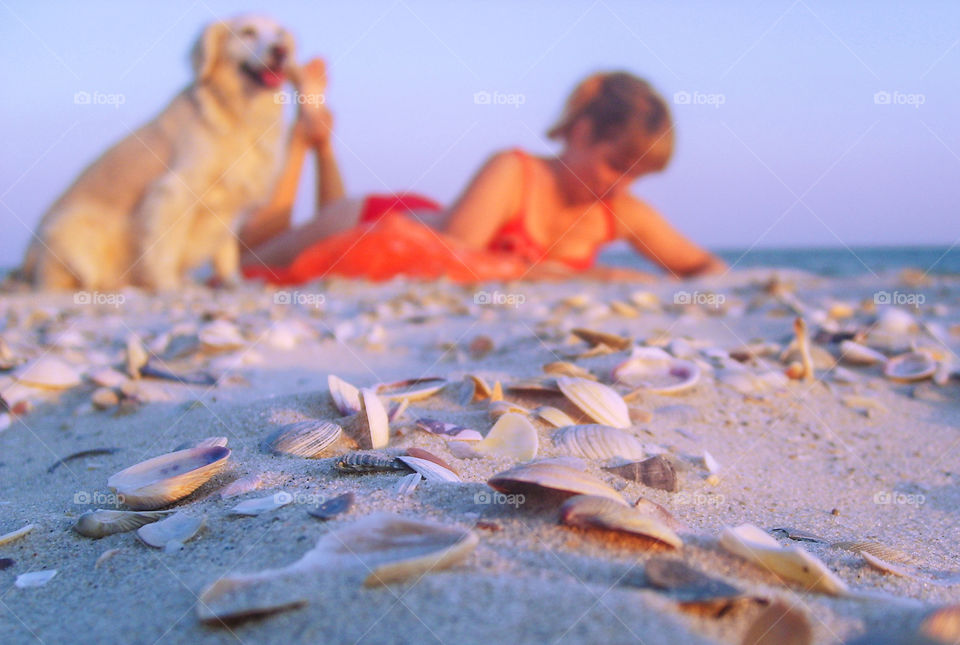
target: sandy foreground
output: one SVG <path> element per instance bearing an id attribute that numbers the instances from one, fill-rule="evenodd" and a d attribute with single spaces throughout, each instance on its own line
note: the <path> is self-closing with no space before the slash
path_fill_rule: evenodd
<path id="1" fill-rule="evenodd" d="M 138 294 L 3 295 L 0 391 L 16 413 L 0 419 L 0 535 L 34 524 L 29 534 L 0 548 L 0 642 L 65 642 L 586 643 L 738 643 L 764 607 L 745 601 L 720 616 L 680 610 L 668 593 L 642 587 L 649 558 L 676 558 L 761 600 L 783 600 L 805 615 L 816 643 L 844 643 L 871 633 L 909 633 L 935 607 L 960 603 L 960 388 L 957 381 L 901 383 L 885 378 L 881 366 L 819 366 L 812 381 L 730 377 L 739 365 L 750 375 L 785 372 L 778 354 L 792 340 L 794 317 L 801 312 L 820 350 L 836 353 L 838 339 L 869 330 L 867 344 L 892 356 L 916 346 L 949 363 L 960 345 L 960 278 L 830 278 L 768 271 L 740 272 L 722 279 L 648 286 L 595 284 L 458 286 L 335 282 L 278 291 L 249 286 L 230 292 L 193 288 L 175 297 Z M 576 414 L 560 395 L 510 392 L 509 384 L 544 375 L 542 365 L 563 359 L 590 371 L 606 384 L 629 349 L 582 357 L 591 347 L 568 333 L 576 326 L 605 331 L 687 356 L 703 370 L 695 387 L 674 395 L 641 392 L 632 398 L 636 435 L 655 452 L 665 448 L 679 474 L 679 492 L 652 489 L 605 470 L 605 459 L 585 459 L 587 471 L 617 490 L 629 504 L 643 497 L 663 506 L 687 527 L 680 551 L 637 537 L 558 524 L 558 499 L 531 495 L 521 505 L 491 503 L 486 479 L 516 464 L 509 458 L 457 459 L 443 438 L 415 428 L 414 419 L 428 417 L 487 432 L 489 400 L 463 401 L 465 374 L 503 384 L 506 399 L 530 409 L 549 403 Z M 458 565 L 383 587 L 365 588 L 355 571 L 319 573 L 296 581 L 305 607 L 225 625 L 202 623 L 197 614 L 198 595 L 220 577 L 289 565 L 313 547 L 318 539 L 378 510 L 474 530 L 479 546 Z M 405 498 L 394 490 L 402 472 L 347 476 L 334 470 L 334 460 L 272 455 L 260 448 L 263 439 L 286 422 L 338 418 L 326 385 L 330 373 L 361 387 L 426 376 L 445 377 L 451 384 L 437 395 L 413 403 L 391 426 L 390 455 L 416 445 L 441 457 L 460 473 L 463 483 L 424 481 Z M 106 479 L 128 466 L 214 435 L 229 438 L 229 467 L 175 506 L 206 520 L 203 530 L 179 550 L 153 549 L 128 531 L 93 540 L 70 529 L 84 510 L 117 508 Z M 851 588 L 849 598 L 812 593 L 720 548 L 720 530 L 745 523 L 810 533 L 822 542 L 776 539 L 814 554 Z M 123 369 L 126 341 L 135 332 L 157 362 L 176 372 L 205 370 L 219 379 L 212 387 L 147 378 L 125 386 L 125 402 L 102 410 L 92 407 L 89 375 L 105 365 Z M 44 391 L 13 380 L 19 362 L 54 355 L 86 374 L 81 384 L 57 391 Z M 913 557 L 904 577 L 879 571 L 835 541 L 876 541 Z M 215 353 L 197 343 L 196 334 L 214 319 L 225 319 L 241 333 L 237 346 Z M 230 514 L 236 503 L 282 491 L 292 493 L 295 502 L 253 518 Z M 349 512 L 324 523 L 307 513 L 317 502 L 353 490 L 357 502 Z M 264 487 L 224 500 L 219 490 L 233 480 L 263 473 Z M 535 420 L 540 442 L 536 459 L 562 456 L 548 424 Z M 58 574 L 41 587 L 18 588 L 17 575 L 53 568 Z M 752 344 L 761 356 L 735 361 L 725 353 Z M 57 460 L 80 451 L 106 448 L 116 451 L 73 458 L 48 472 Z M 720 466 L 712 478 L 702 459 L 706 450 Z"/>

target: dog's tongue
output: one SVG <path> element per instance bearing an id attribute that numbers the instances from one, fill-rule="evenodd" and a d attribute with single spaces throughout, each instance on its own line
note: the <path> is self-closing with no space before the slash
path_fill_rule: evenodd
<path id="1" fill-rule="evenodd" d="M 283 74 L 267 68 L 265 68 L 260 72 L 259 79 L 263 85 L 270 88 L 276 88 L 282 85 L 283 81 Z"/>

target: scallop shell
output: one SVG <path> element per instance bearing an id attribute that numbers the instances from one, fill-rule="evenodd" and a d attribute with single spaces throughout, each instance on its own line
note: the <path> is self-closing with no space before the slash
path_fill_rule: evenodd
<path id="1" fill-rule="evenodd" d="M 198 338 L 205 350 L 218 352 L 238 349 L 246 345 L 246 341 L 235 324 L 219 318 L 203 326 L 198 332 Z"/>
<path id="2" fill-rule="evenodd" d="M 839 348 L 840 355 L 839 359 L 844 362 L 854 365 L 871 365 L 886 362 L 886 356 L 880 352 L 873 349 L 867 346 L 848 339 L 840 341 Z"/>
<path id="3" fill-rule="evenodd" d="M 629 428 L 631 424 L 627 404 L 619 394 L 611 388 L 600 383 L 574 377 L 561 377 L 557 379 L 557 384 L 563 394 L 568 399 L 592 419 L 598 423 L 619 428 Z"/>
<path id="4" fill-rule="evenodd" d="M 376 393 L 389 401 L 399 401 L 404 400 L 417 401 L 432 397 L 447 385 L 447 379 L 436 377 L 425 377 L 400 381 L 377 386 Z"/>
<path id="5" fill-rule="evenodd" d="M 659 394 L 678 394 L 696 386 L 701 376 L 700 367 L 692 361 L 676 358 L 658 348 L 636 348 L 630 358 L 616 367 L 613 374 L 615 380 L 635 388 L 641 388 L 647 391 Z"/>
<path id="6" fill-rule="evenodd" d="M 538 449 L 538 435 L 536 430 L 526 417 L 513 413 L 507 413 L 500 417 L 483 440 L 470 445 L 475 452 L 485 456 L 498 457 L 506 457 L 518 460 L 529 460 L 536 456 Z"/>
<path id="7" fill-rule="evenodd" d="M 135 530 L 145 525 L 162 519 L 168 516 L 169 512 L 156 511 L 146 512 L 107 510 L 99 509 L 83 513 L 72 528 L 81 535 L 97 539 L 113 534 Z"/>
<path id="8" fill-rule="evenodd" d="M 632 507 L 614 501 L 606 497 L 590 495 L 577 495 L 565 501 L 560 510 L 561 522 L 571 526 L 599 528 L 633 534 L 659 541 L 675 548 L 679 548 L 683 545 L 680 537 L 665 524 L 651 516 L 640 512 Z"/>
<path id="9" fill-rule="evenodd" d="M 506 493 L 523 493 L 531 489 L 538 490 L 543 489 L 573 495 L 581 494 L 605 497 L 625 505 L 626 503 L 619 493 L 599 479 L 585 472 L 569 466 L 548 462 L 541 462 L 518 466 L 509 470 L 496 474 L 487 481 L 488 485 L 497 490 Z"/>
<path id="10" fill-rule="evenodd" d="M 910 352 L 890 358 L 884 368 L 884 375 L 891 380 L 904 383 L 924 380 L 933 376 L 937 369 L 937 362 L 928 354 L 924 352 Z"/>
<path id="11" fill-rule="evenodd" d="M 532 411 L 533 414 L 545 422 L 557 428 L 567 426 L 576 425 L 576 421 L 563 411 L 553 406 L 540 406 Z"/>
<path id="12" fill-rule="evenodd" d="M 74 367 L 62 360 L 53 356 L 46 355 L 32 361 L 16 369 L 12 375 L 15 381 L 30 387 L 59 390 L 71 388 L 81 383 L 81 376 Z"/>
<path id="13" fill-rule="evenodd" d="M 781 547 L 777 541 L 763 530 L 751 524 L 744 524 L 734 528 L 726 527 L 720 534 L 720 544 L 724 549 L 785 579 L 802 584 L 805 590 L 841 596 L 848 593 L 848 586 L 819 559 L 797 546 Z"/>
<path id="14" fill-rule="evenodd" d="M 264 449 L 275 454 L 286 454 L 311 459 L 329 456 L 330 448 L 342 437 L 342 428 L 335 423 L 315 420 L 308 420 L 285 425 L 264 442 Z"/>
<path id="15" fill-rule="evenodd" d="M 170 504 L 187 496 L 222 470 L 227 464 L 231 451 L 224 446 L 205 446 L 173 452 L 139 463 L 111 476 L 107 485 L 122 497 L 125 504 L 135 510 L 153 510 Z"/>
<path id="16" fill-rule="evenodd" d="M 411 495 L 424 477 L 418 472 L 414 472 L 403 477 L 397 482 L 395 489 L 398 496 L 404 497 Z"/>
<path id="17" fill-rule="evenodd" d="M 189 516 L 182 512 L 177 512 L 163 520 L 140 527 L 137 531 L 137 536 L 144 544 L 156 548 L 163 548 L 169 551 L 177 548 L 195 536 L 205 524 L 205 518 Z"/>
<path id="18" fill-rule="evenodd" d="M 234 515 L 256 516 L 266 512 L 274 511 L 287 505 L 293 501 L 293 496 L 289 493 L 285 491 L 280 491 L 272 495 L 264 497 L 245 500 L 233 507 L 231 511 Z"/>
<path id="19" fill-rule="evenodd" d="M 605 459 L 617 457 L 630 460 L 642 459 L 646 456 L 643 444 L 637 437 L 617 428 L 596 424 L 566 426 L 557 430 L 553 433 L 552 438 L 556 446 L 566 454 L 593 459 Z"/>
<path id="20" fill-rule="evenodd" d="M 462 482 L 462 478 L 451 470 L 431 460 L 405 455 L 396 457 L 398 460 L 404 463 L 421 475 L 426 481 Z"/>
<path id="21" fill-rule="evenodd" d="M 359 389 L 336 376 L 332 374 L 328 376 L 328 387 L 336 409 L 343 415 L 351 415 L 360 412 L 360 393 Z"/>

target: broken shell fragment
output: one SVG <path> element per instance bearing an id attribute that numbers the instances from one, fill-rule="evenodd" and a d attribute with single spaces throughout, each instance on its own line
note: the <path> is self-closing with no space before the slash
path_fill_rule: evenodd
<path id="1" fill-rule="evenodd" d="M 646 456 L 643 444 L 637 437 L 617 428 L 596 424 L 566 426 L 557 430 L 552 435 L 553 443 L 566 454 L 591 459 L 607 459 L 616 457 L 629 460 L 637 460 L 642 459 Z"/>
<path id="2" fill-rule="evenodd" d="M 36 528 L 36 524 L 28 524 L 23 527 L 0 536 L 0 545 L 8 544 L 17 540 L 27 535 Z"/>
<path id="3" fill-rule="evenodd" d="M 236 515 L 255 516 L 281 508 L 289 504 L 293 501 L 293 496 L 284 490 L 279 492 L 269 496 L 242 501 L 231 509 L 231 512 Z"/>
<path id="4" fill-rule="evenodd" d="M 601 480 L 581 470 L 553 462 L 540 462 L 518 466 L 496 474 L 487 481 L 488 485 L 503 493 L 525 493 L 531 491 L 553 491 L 568 495 L 594 495 L 608 498 L 622 504 L 627 505 L 620 494 Z"/>
<path id="5" fill-rule="evenodd" d="M 638 511 L 634 508 L 612 500 L 607 497 L 590 495 L 577 495 L 567 500 L 560 508 L 561 523 L 584 528 L 599 528 L 633 534 L 652 539 L 675 548 L 682 547 L 682 540 L 669 527 L 652 516 Z"/>
<path id="6" fill-rule="evenodd" d="M 416 488 L 424 477 L 418 472 L 414 472 L 403 477 L 398 481 L 395 488 L 397 495 L 403 497 L 408 496 L 413 493 Z"/>
<path id="7" fill-rule="evenodd" d="M 97 509 L 83 513 L 72 528 L 81 535 L 97 539 L 113 534 L 135 530 L 147 524 L 160 520 L 169 515 L 169 512 L 157 511 L 150 512 L 122 511 Z"/>
<path id="8" fill-rule="evenodd" d="M 761 529 L 751 524 L 744 524 L 734 528 L 728 526 L 720 533 L 720 544 L 724 549 L 777 575 L 784 579 L 802 584 L 806 590 L 841 596 L 848 594 L 848 586 L 820 560 L 806 551 L 796 546 L 783 547 L 772 537 Z"/>
<path id="9" fill-rule="evenodd" d="M 359 435 L 357 439 L 361 447 L 367 448 L 378 449 L 386 447 L 389 442 L 389 423 L 386 410 L 376 393 L 372 390 L 366 389 L 360 391 L 360 410 L 355 416 L 351 426 L 355 433 Z"/>
<path id="10" fill-rule="evenodd" d="M 263 445 L 264 450 L 276 454 L 286 454 L 310 459 L 314 459 L 330 455 L 331 447 L 341 438 L 342 428 L 335 423 L 315 420 L 307 420 L 286 425 L 282 427 L 265 441 Z"/>
<path id="11" fill-rule="evenodd" d="M 484 438 L 478 431 L 471 429 L 452 423 L 446 423 L 435 419 L 425 418 L 418 418 L 415 423 L 418 428 L 427 432 L 447 438 L 463 441 L 478 441 Z"/>
<path id="12" fill-rule="evenodd" d="M 163 548 L 167 550 L 172 550 L 182 545 L 196 535 L 204 525 L 205 517 L 192 517 L 180 511 L 163 520 L 143 526 L 137 530 L 137 536 L 144 544 L 156 548 Z"/>
<path id="13" fill-rule="evenodd" d="M 174 452 L 147 460 L 115 474 L 108 479 L 108 486 L 123 497 L 123 503 L 135 510 L 154 510 L 170 504 L 189 495 L 226 467 L 231 451 L 224 446 L 204 446 Z"/>
<path id="14" fill-rule="evenodd" d="M 660 454 L 645 460 L 605 469 L 613 472 L 626 479 L 641 483 L 648 487 L 675 493 L 679 490 L 679 485 L 676 471 L 672 464 Z"/>
<path id="15" fill-rule="evenodd" d="M 18 575 L 14 583 L 17 588 L 27 588 L 40 587 L 45 585 L 56 576 L 58 571 L 55 569 L 47 570 L 35 571 Z"/>
<path id="16" fill-rule="evenodd" d="M 538 449 L 538 435 L 536 430 L 527 418 L 515 413 L 507 413 L 500 417 L 483 440 L 473 443 L 470 447 L 476 452 L 484 456 L 505 457 L 523 461 L 531 459 L 536 456 Z"/>
<path id="17" fill-rule="evenodd" d="M 570 332 L 592 347 L 603 345 L 615 350 L 624 350 L 630 347 L 634 340 L 630 338 L 605 332 L 581 328 L 574 328 Z"/>
<path id="18" fill-rule="evenodd" d="M 359 389 L 336 376 L 332 374 L 328 376 L 328 387 L 335 406 L 339 413 L 346 416 L 358 413 L 360 410 L 360 393 Z"/>
<path id="19" fill-rule="evenodd" d="M 598 423 L 618 428 L 627 428 L 631 426 L 629 411 L 626 403 L 618 393 L 606 385 L 596 382 L 574 377 L 561 377 L 557 379 L 557 384 L 564 396 L 592 419 Z"/>
<path id="20" fill-rule="evenodd" d="M 904 383 L 919 381 L 927 379 L 933 376 L 937 369 L 937 362 L 927 352 L 910 352 L 890 358 L 884 368 L 884 375 L 891 380 Z"/>

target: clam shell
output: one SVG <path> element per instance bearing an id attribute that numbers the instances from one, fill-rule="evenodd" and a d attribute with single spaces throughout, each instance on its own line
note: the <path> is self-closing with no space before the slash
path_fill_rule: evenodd
<path id="1" fill-rule="evenodd" d="M 628 533 L 652 539 L 676 548 L 682 547 L 682 540 L 669 527 L 652 516 L 638 511 L 634 508 L 612 500 L 607 497 L 590 495 L 577 495 L 567 500 L 561 507 L 560 511 L 562 523 L 573 526 L 598 528 Z"/>
<path id="2" fill-rule="evenodd" d="M 231 512 L 236 515 L 255 516 L 281 508 L 289 504 L 293 501 L 293 496 L 289 493 L 285 491 L 280 491 L 272 495 L 259 498 L 244 500 L 232 508 Z"/>
<path id="3" fill-rule="evenodd" d="M 328 387 L 336 409 L 343 415 L 351 415 L 360 412 L 360 393 L 359 389 L 336 376 L 332 374 L 328 376 Z"/>
<path id="4" fill-rule="evenodd" d="M 529 460 L 536 456 L 538 449 L 538 435 L 536 430 L 527 418 L 515 413 L 507 413 L 500 417 L 483 440 L 474 443 L 470 446 L 475 452 L 485 456 L 500 457 L 506 457 L 518 460 Z"/>
<path id="5" fill-rule="evenodd" d="M 542 369 L 544 373 L 557 376 L 567 376 L 585 378 L 589 380 L 596 380 L 596 377 L 589 371 L 573 363 L 565 361 L 557 361 L 543 365 Z"/>
<path id="6" fill-rule="evenodd" d="M 566 454 L 592 459 L 605 459 L 617 457 L 630 460 L 642 459 L 646 456 L 642 442 L 635 436 L 617 428 L 596 424 L 568 426 L 558 429 L 552 434 L 553 443 Z"/>
<path id="7" fill-rule="evenodd" d="M 933 376 L 937 369 L 937 362 L 928 354 L 924 352 L 910 352 L 890 358 L 884 368 L 884 375 L 891 380 L 904 383 L 924 380 Z"/>
<path id="8" fill-rule="evenodd" d="M 870 365 L 883 363 L 887 360 L 885 355 L 867 346 L 851 340 L 844 340 L 839 343 L 840 360 L 849 364 L 856 365 Z"/>
<path id="9" fill-rule="evenodd" d="M 111 476 L 107 485 L 122 497 L 125 504 L 135 510 L 153 510 L 170 504 L 187 496 L 222 470 L 227 464 L 231 452 L 228 448 L 220 446 L 207 446 L 173 452 L 139 463 Z"/>
<path id="10" fill-rule="evenodd" d="M 15 381 L 30 387 L 59 390 L 71 388 L 81 383 L 81 377 L 79 373 L 74 367 L 62 360 L 53 356 L 46 355 L 27 363 L 16 369 L 12 375 Z"/>
<path id="11" fill-rule="evenodd" d="M 400 381 L 377 386 L 376 393 L 389 401 L 399 401 L 403 400 L 414 401 L 422 400 L 431 397 L 444 388 L 447 383 L 447 379 L 436 377 L 425 377 Z"/>
<path id="12" fill-rule="evenodd" d="M 162 519 L 168 516 L 169 512 L 154 511 L 150 512 L 122 511 L 97 509 L 83 513 L 72 528 L 81 535 L 97 539 L 113 534 L 135 530 L 145 525 Z"/>
<path id="13" fill-rule="evenodd" d="M 418 418 L 415 423 L 418 428 L 427 432 L 450 439 L 454 439 L 462 441 L 478 441 L 484 438 L 478 431 L 451 423 L 446 423 L 435 419 L 425 418 Z"/>
<path id="14" fill-rule="evenodd" d="M 692 361 L 676 358 L 658 348 L 648 347 L 639 347 L 634 349 L 632 356 L 614 369 L 613 376 L 616 381 L 633 387 L 660 394 L 677 394 L 688 390 L 697 384 L 701 375 L 700 367 Z"/>
<path id="15" fill-rule="evenodd" d="M 598 423 L 618 428 L 629 428 L 631 424 L 627 404 L 619 394 L 611 388 L 600 383 L 574 377 L 561 377 L 557 379 L 557 384 L 564 396 L 592 419 Z"/>
<path id="16" fill-rule="evenodd" d="M 919 629 L 922 634 L 943 643 L 955 643 L 960 642 L 960 605 L 952 605 L 936 609 L 923 619 Z"/>
<path id="17" fill-rule="evenodd" d="M 286 454 L 311 459 L 328 456 L 329 450 L 340 438 L 342 434 L 342 428 L 335 423 L 315 420 L 308 420 L 285 425 L 264 442 L 263 448 L 267 451 L 277 454 Z"/>
<path id="18" fill-rule="evenodd" d="M 418 472 L 414 472 L 403 477 L 397 482 L 395 490 L 397 494 L 402 497 L 411 495 L 424 477 Z"/>
<path id="19" fill-rule="evenodd" d="M 18 575 L 14 583 L 17 588 L 27 588 L 40 587 L 45 585 L 56 576 L 58 571 L 55 569 L 47 570 L 35 571 Z"/>
<path id="20" fill-rule="evenodd" d="M 137 531 L 137 536 L 144 544 L 156 548 L 171 548 L 171 544 L 176 545 L 181 545 L 189 540 L 197 534 L 205 523 L 205 518 L 189 516 L 182 512 L 177 512 L 163 520 L 140 527 Z"/>
<path id="21" fill-rule="evenodd" d="M 775 539 L 761 529 L 751 524 L 744 524 L 734 528 L 728 527 L 720 533 L 720 544 L 724 549 L 777 575 L 784 579 L 802 584 L 806 590 L 841 596 L 848 593 L 848 586 L 819 559 L 797 546 L 782 547 Z"/>
<path id="22" fill-rule="evenodd" d="M 469 387 L 469 399 L 464 404 L 468 404 L 473 401 L 486 399 L 490 398 L 492 394 L 492 390 L 488 383 L 481 376 L 473 374 L 468 374 L 463 378 Z"/>
<path id="23" fill-rule="evenodd" d="M 518 466 L 495 475 L 488 480 L 488 485 L 497 490 L 506 493 L 523 493 L 532 489 L 544 489 L 572 495 L 594 495 L 608 498 L 626 506 L 626 503 L 617 491 L 592 475 L 572 467 L 550 462 L 542 462 Z"/>
<path id="24" fill-rule="evenodd" d="M 576 425 L 576 421 L 563 411 L 553 406 L 540 406 L 532 411 L 533 414 L 545 422 L 557 428 L 567 426 Z"/>
<path id="25" fill-rule="evenodd" d="M 422 476 L 425 480 L 430 481 L 459 482 L 463 480 L 458 475 L 451 470 L 431 460 L 405 455 L 396 457 L 398 460 L 404 463 Z"/>
<path id="26" fill-rule="evenodd" d="M 618 351 L 628 349 L 634 341 L 630 338 L 600 331 L 583 328 L 574 328 L 570 332 L 592 347 L 603 345 Z"/>

